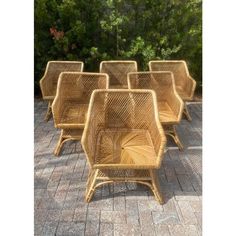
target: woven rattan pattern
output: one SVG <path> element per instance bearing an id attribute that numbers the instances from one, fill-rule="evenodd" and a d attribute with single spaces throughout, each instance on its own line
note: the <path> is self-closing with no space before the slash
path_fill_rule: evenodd
<path id="1" fill-rule="evenodd" d="M 127 74 L 130 72 L 136 72 L 137 70 L 137 65 L 136 61 L 102 61 L 100 64 L 100 72 L 102 73 L 106 73 L 109 75 L 110 83 L 110 88 L 120 88 L 120 89 L 129 87 L 128 86 L 127 83 Z"/>
<path id="2" fill-rule="evenodd" d="M 149 64 L 149 70 L 152 71 L 170 71 L 174 74 L 174 78 L 177 92 L 178 92 L 181 97 L 184 101 L 191 100 L 192 100 L 194 93 L 196 85 L 196 81 L 192 79 L 189 73 L 187 65 L 185 61 L 150 61 Z"/>

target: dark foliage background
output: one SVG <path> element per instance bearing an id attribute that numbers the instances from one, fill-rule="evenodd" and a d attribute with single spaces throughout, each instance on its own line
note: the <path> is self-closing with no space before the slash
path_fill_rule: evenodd
<path id="1" fill-rule="evenodd" d="M 140 71 L 148 69 L 147 64 L 149 60 L 156 59 L 182 59 L 186 60 L 189 67 L 190 73 L 197 82 L 197 89 L 201 92 L 202 82 L 202 0 L 35 0 L 35 30 L 34 34 L 35 46 L 34 62 L 35 68 L 35 94 L 39 94 L 39 80 L 43 75 L 46 65 L 49 60 L 82 60 L 85 64 L 85 71 L 98 71 L 100 61 L 114 59 L 132 59 L 137 60 Z"/>

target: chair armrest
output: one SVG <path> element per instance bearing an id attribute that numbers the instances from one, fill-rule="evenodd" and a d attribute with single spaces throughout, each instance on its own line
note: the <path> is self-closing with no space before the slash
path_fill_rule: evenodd
<path id="1" fill-rule="evenodd" d="M 82 136 L 81 141 L 82 146 L 88 160 L 89 165 L 91 165 L 95 164 L 95 159 L 97 139 L 99 131 L 100 130 L 98 124 L 97 118 L 95 113 L 91 114 L 92 113 L 88 112 L 87 118 Z"/>
<path id="2" fill-rule="evenodd" d="M 99 97 L 95 100 L 96 94 L 94 90 L 91 96 L 87 115 L 87 116 L 83 133 L 81 139 L 81 143 L 84 151 L 86 155 L 86 157 L 91 168 L 95 164 L 96 158 L 96 148 L 98 135 L 101 129 L 103 129 L 104 123 L 102 106 L 99 106 Z"/>
<path id="3" fill-rule="evenodd" d="M 44 74 L 42 78 L 41 78 L 39 82 L 42 95 L 43 99 L 46 95 L 47 97 L 47 91 L 46 78 L 46 74 Z"/>
<path id="4" fill-rule="evenodd" d="M 149 126 L 149 133 L 150 133 L 154 148 L 154 149 L 156 153 L 156 168 L 159 168 L 161 165 L 164 151 L 166 144 L 166 137 L 163 129 L 160 123 L 158 124 L 154 121 L 153 120 L 153 124 Z"/>
<path id="5" fill-rule="evenodd" d="M 57 95 L 53 101 L 52 106 L 52 110 L 54 122 L 55 127 L 57 128 L 58 124 L 60 123 L 60 119 L 62 108 L 62 107 L 64 103 L 62 100 L 62 98 L 61 98 Z"/>
<path id="6" fill-rule="evenodd" d="M 186 79 L 186 84 L 185 88 L 187 93 L 192 100 L 194 93 L 196 86 L 196 81 L 190 76 L 189 75 L 187 81 Z"/>
<path id="7" fill-rule="evenodd" d="M 168 103 L 178 120 L 179 123 L 180 121 L 181 120 L 184 107 L 184 103 L 180 96 L 179 95 L 176 91 L 175 89 L 174 91 L 173 91 L 169 94 L 167 99 Z"/>

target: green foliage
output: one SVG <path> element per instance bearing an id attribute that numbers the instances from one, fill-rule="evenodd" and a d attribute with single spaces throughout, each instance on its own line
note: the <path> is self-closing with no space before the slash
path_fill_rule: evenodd
<path id="1" fill-rule="evenodd" d="M 35 92 L 38 93 L 38 81 L 42 77 L 47 61 L 52 60 L 81 60 L 85 62 L 85 71 L 98 71 L 99 64 L 101 60 L 117 59 L 133 59 L 138 60 L 139 70 L 147 70 L 147 64 L 149 60 L 156 59 L 183 59 L 187 61 L 191 75 L 197 80 L 198 88 L 201 89 L 202 73 L 202 0 L 89 0 L 91 1 L 83 0 L 78 1 L 74 0 L 35 0 Z"/>

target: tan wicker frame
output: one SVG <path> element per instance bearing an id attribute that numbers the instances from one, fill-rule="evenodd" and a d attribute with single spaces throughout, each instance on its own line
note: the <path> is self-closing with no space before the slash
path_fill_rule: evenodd
<path id="1" fill-rule="evenodd" d="M 49 61 L 47 64 L 45 72 L 43 76 L 40 81 L 40 89 L 41 87 L 42 96 L 44 100 L 48 101 L 48 107 L 47 112 L 45 116 L 45 121 L 48 121 L 50 118 L 52 113 L 51 110 L 51 106 L 56 94 L 57 84 L 58 79 L 61 72 L 71 71 L 72 72 L 82 72 L 84 66 L 83 62 L 77 61 Z"/>
<path id="2" fill-rule="evenodd" d="M 137 67 L 137 62 L 135 61 L 130 61 L 126 60 L 122 61 L 120 60 L 116 60 L 114 61 L 102 61 L 100 64 L 100 73 L 106 73 L 109 75 L 110 87 L 108 88 L 115 89 L 126 89 L 128 88 L 127 81 L 127 74 L 130 72 L 135 72 L 138 70 Z"/>
<path id="3" fill-rule="evenodd" d="M 190 76 L 186 62 L 182 60 L 170 60 L 162 61 L 156 60 L 158 61 L 150 61 L 149 64 L 149 70 L 152 71 L 169 71 L 173 72 L 175 81 L 176 89 L 178 93 L 185 103 L 184 107 L 184 111 L 183 111 L 186 117 L 189 121 L 191 121 L 191 117 L 187 108 L 186 102 L 192 100 L 196 86 L 196 81 Z"/>
<path id="4" fill-rule="evenodd" d="M 157 177 L 155 174 L 155 169 L 159 169 L 161 165 L 164 150 L 166 142 L 166 138 L 163 129 L 159 120 L 158 115 L 155 92 L 151 90 L 137 90 L 115 89 L 109 90 L 95 90 L 91 97 L 86 124 L 81 141 L 84 150 L 90 167 L 90 171 L 87 184 L 86 195 L 86 202 L 90 201 L 96 188 L 104 184 L 122 182 L 136 182 L 146 185 L 151 188 L 155 197 L 160 203 L 164 203 L 160 190 Z"/>
<path id="5" fill-rule="evenodd" d="M 71 140 L 80 140 L 82 134 L 86 119 L 87 113 L 90 97 L 94 89 L 108 89 L 109 83 L 109 79 L 107 74 L 101 73 L 74 72 L 64 72 L 60 74 L 58 84 L 56 96 L 54 100 L 52 105 L 52 109 L 55 127 L 61 129 L 61 134 L 58 143 L 54 152 L 55 155 L 59 155 L 62 146 L 66 141 Z"/>
<path id="6" fill-rule="evenodd" d="M 183 112 L 184 104 L 182 100 L 176 91 L 175 86 L 174 78 L 172 72 L 132 72 L 128 74 L 128 85 L 129 89 L 153 89 L 156 93 L 160 121 L 162 124 L 166 134 L 173 138 L 173 139 L 178 146 L 181 151 L 183 146 L 179 138 L 175 128 L 175 125 L 179 124 Z"/>

